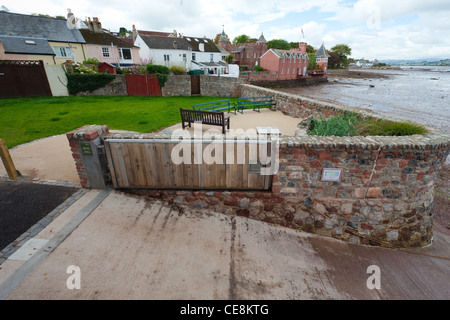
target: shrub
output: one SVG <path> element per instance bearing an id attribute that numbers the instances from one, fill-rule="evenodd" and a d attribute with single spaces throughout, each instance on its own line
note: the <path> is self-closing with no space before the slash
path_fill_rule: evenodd
<path id="1" fill-rule="evenodd" d="M 409 122 L 397 122 L 383 119 L 363 118 L 360 113 L 352 112 L 347 112 L 342 115 L 325 119 L 314 119 L 310 131 L 309 129 L 307 134 L 319 136 L 401 136 L 406 136 L 418 134 L 424 134 L 428 132 L 424 126 Z"/>
<path id="2" fill-rule="evenodd" d="M 186 70 L 184 68 L 175 66 L 172 66 L 170 69 L 171 72 L 175 75 L 182 75 L 186 74 Z"/>
<path id="3" fill-rule="evenodd" d="M 170 74 L 170 70 L 168 67 L 160 65 L 155 65 L 149 64 L 151 65 L 147 65 L 146 67 L 148 74 L 165 74 L 169 75 Z"/>
<path id="4" fill-rule="evenodd" d="M 257 73 L 258 72 L 266 70 L 262 67 L 258 65 L 255 65 L 254 69 Z"/>
<path id="5" fill-rule="evenodd" d="M 70 94 L 73 95 L 79 92 L 87 91 L 91 92 L 95 90 L 103 87 L 113 80 L 115 77 L 115 75 L 109 74 L 103 74 L 97 73 L 99 74 L 67 74 L 68 83 L 67 87 Z"/>
<path id="6" fill-rule="evenodd" d="M 156 74 L 158 77 L 160 87 L 163 88 L 168 78 L 168 75 L 170 75 L 170 70 L 168 67 L 160 65 L 154 65 L 150 64 L 146 66 L 146 67 L 148 74 Z"/>
<path id="7" fill-rule="evenodd" d="M 133 66 L 121 68 L 120 73 L 123 74 L 147 74 L 147 71 L 146 66 L 138 65 L 133 65 Z"/>
<path id="8" fill-rule="evenodd" d="M 73 73 L 76 74 L 86 75 L 87 74 L 97 74 L 98 72 L 98 70 L 96 66 L 92 66 L 92 67 L 82 64 L 74 64 L 72 65 L 73 69 Z"/>
<path id="9" fill-rule="evenodd" d="M 342 115 L 325 119 L 314 119 L 312 125 L 312 129 L 308 132 L 310 135 L 325 136 L 341 136 L 339 137 L 348 136 L 352 136 L 356 134 L 356 130 L 355 125 L 358 121 L 359 115 L 358 113 L 351 113 L 349 112 Z"/>
<path id="10" fill-rule="evenodd" d="M 424 126 L 410 122 L 405 121 L 403 122 L 396 122 L 388 120 L 382 119 L 371 119 L 364 122 L 359 123 L 357 126 L 358 134 L 366 136 L 368 135 L 373 136 L 405 136 L 419 134 L 423 134 L 427 133 L 427 129 Z"/>
<path id="11" fill-rule="evenodd" d="M 100 65 L 100 61 L 96 58 L 88 58 L 90 59 L 85 59 L 87 60 L 83 61 L 83 64 L 87 65 L 89 64 L 97 66 L 99 63 Z"/>

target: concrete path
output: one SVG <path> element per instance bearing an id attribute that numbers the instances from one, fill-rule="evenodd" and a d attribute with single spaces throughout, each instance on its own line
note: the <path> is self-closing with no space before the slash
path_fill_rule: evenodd
<path id="1" fill-rule="evenodd" d="M 343 299 L 450 299 L 450 261 L 423 255 L 346 243 L 239 217 L 232 217 L 205 211 L 197 211 L 115 191 L 91 190 L 35 237 L 34 242 L 16 255 L 11 257 L 0 266 L 0 298 L 7 299 L 145 299 L 192 300 L 254 299 L 258 300 Z M 437 233 L 435 245 L 415 252 L 449 257 L 450 238 Z M 381 290 L 367 288 L 368 273 L 367 268 L 373 265 L 380 267 Z M 67 283 L 72 274 L 67 272 L 70 266 L 78 266 L 81 289 L 68 289 Z"/>
<path id="2" fill-rule="evenodd" d="M 413 253 L 346 243 L 248 219 L 171 205 L 155 200 L 110 190 L 89 190 L 0 265 L 0 299 L 165 299 L 172 300 L 199 299 L 214 300 L 225 299 L 257 300 L 344 299 L 450 299 L 450 237 L 436 231 L 434 244 L 427 248 L 415 249 Z M 65 135 L 41 140 L 15 148 L 11 153 L 18 169 L 25 175 L 36 178 L 78 182 Z M 379 266 L 381 289 L 369 289 L 366 282 L 379 274 L 366 273 L 370 266 Z M 68 289 L 72 285 L 77 284 L 80 279 L 80 289 Z"/>

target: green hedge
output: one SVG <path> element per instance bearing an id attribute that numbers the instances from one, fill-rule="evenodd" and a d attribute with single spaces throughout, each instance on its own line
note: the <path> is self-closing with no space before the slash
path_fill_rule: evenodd
<path id="1" fill-rule="evenodd" d="M 67 87 L 70 94 L 73 95 L 77 94 L 78 92 L 82 92 L 86 91 L 91 92 L 97 89 L 101 88 L 105 86 L 113 80 L 117 76 L 110 74 L 67 74 L 68 83 Z"/>
<path id="2" fill-rule="evenodd" d="M 170 70 L 168 67 L 160 65 L 148 65 L 146 66 L 148 74 L 156 74 L 158 78 L 160 87 L 163 88 L 170 74 Z"/>

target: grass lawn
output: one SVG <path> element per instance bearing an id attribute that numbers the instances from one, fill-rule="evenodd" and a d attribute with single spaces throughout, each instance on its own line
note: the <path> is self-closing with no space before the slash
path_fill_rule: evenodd
<path id="1" fill-rule="evenodd" d="M 107 125 L 111 129 L 127 130 L 148 133 L 181 122 L 179 108 L 192 108 L 190 105 L 225 99 L 214 97 L 143 97 L 125 96 L 115 97 L 95 96 L 75 97 L 60 97 L 20 98 L 0 99 L 0 138 L 5 140 L 9 148 L 41 138 L 67 133 L 84 125 L 92 124 L 101 125 Z"/>

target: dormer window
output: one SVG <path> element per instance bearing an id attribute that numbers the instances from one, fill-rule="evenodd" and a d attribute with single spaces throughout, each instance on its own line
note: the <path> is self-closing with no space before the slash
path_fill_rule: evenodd
<path id="1" fill-rule="evenodd" d="M 25 40 L 25 43 L 28 45 L 36 45 L 36 42 L 32 40 Z"/>

